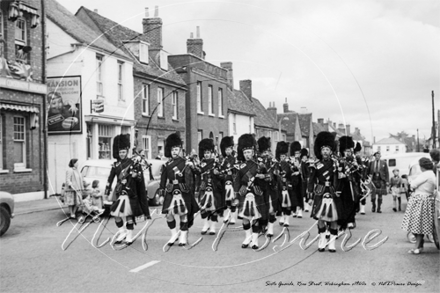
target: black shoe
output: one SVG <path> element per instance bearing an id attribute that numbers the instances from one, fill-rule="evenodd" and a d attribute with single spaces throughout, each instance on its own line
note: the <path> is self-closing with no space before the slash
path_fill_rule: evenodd
<path id="1" fill-rule="evenodd" d="M 217 233 L 213 232 L 211 232 L 210 230 L 209 235 L 215 235 Z"/>
<path id="2" fill-rule="evenodd" d="M 376 213 L 376 210 L 374 206 L 371 211 L 374 213 L 375 211 Z"/>
<path id="3" fill-rule="evenodd" d="M 244 249 L 249 247 L 249 244 L 242 244 L 241 248 L 242 247 Z"/>
<path id="4" fill-rule="evenodd" d="M 320 252 L 324 252 L 325 250 L 325 248 L 318 248 L 319 253 Z"/>
<path id="5" fill-rule="evenodd" d="M 336 250 L 330 249 L 329 248 L 329 252 L 334 253 L 336 252 Z"/>
<path id="6" fill-rule="evenodd" d="M 396 208 L 393 208 L 393 211 L 396 212 L 397 211 Z"/>
<path id="7" fill-rule="evenodd" d="M 381 210 L 378 210 L 377 213 L 382 213 Z"/>
<path id="8" fill-rule="evenodd" d="M 186 243 L 179 243 L 180 248 L 181 247 L 186 246 Z"/>
<path id="9" fill-rule="evenodd" d="M 255 250 L 259 248 L 258 245 L 253 245 L 252 248 L 253 249 Z"/>
<path id="10" fill-rule="evenodd" d="M 204 235 L 208 232 L 206 231 L 201 231 L 201 234 Z"/>

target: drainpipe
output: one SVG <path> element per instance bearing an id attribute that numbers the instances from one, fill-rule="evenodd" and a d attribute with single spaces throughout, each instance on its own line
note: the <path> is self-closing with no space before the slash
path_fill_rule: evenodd
<path id="1" fill-rule="evenodd" d="M 47 195 L 48 190 L 47 169 L 47 114 L 46 95 L 44 95 L 43 100 L 43 147 L 43 179 L 44 195 L 44 199 L 48 199 L 48 193 Z M 46 85 L 46 29 L 45 24 L 46 26 L 45 19 L 46 18 L 45 11 L 45 0 L 41 0 L 41 10 L 42 40 L 42 83 Z"/>

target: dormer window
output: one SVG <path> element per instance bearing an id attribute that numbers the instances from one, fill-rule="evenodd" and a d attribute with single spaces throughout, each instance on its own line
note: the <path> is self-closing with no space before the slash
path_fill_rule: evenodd
<path id="1" fill-rule="evenodd" d="M 140 62 L 148 64 L 149 62 L 149 49 L 148 44 L 141 42 L 139 42 L 139 60 Z"/>
<path id="2" fill-rule="evenodd" d="M 168 70 L 168 55 L 165 51 L 161 50 L 160 53 L 160 67 L 164 70 Z"/>

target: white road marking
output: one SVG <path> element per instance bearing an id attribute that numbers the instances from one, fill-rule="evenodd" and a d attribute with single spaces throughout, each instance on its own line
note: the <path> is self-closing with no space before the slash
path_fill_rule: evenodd
<path id="1" fill-rule="evenodd" d="M 152 266 L 160 262 L 161 261 L 153 260 L 155 261 L 151 261 L 145 264 L 134 269 L 130 270 L 130 272 L 136 273 L 142 270 Z"/>

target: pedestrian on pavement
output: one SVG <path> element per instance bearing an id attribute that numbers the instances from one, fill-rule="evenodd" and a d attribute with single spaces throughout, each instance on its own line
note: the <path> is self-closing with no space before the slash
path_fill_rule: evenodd
<path id="1" fill-rule="evenodd" d="M 374 155 L 375 159 L 369 165 L 368 174 L 372 176 L 372 180 L 375 187 L 376 191 L 371 194 L 372 208 L 372 212 L 381 213 L 382 196 L 387 194 L 387 186 L 389 178 L 389 173 L 387 164 L 384 160 L 380 160 L 381 156 L 380 152 L 376 152 Z M 377 211 L 376 208 L 376 197 L 377 199 Z"/>
<path id="2" fill-rule="evenodd" d="M 393 198 L 393 211 L 396 212 L 398 208 L 398 210 L 399 211 L 401 211 L 401 194 L 402 180 L 399 175 L 399 169 L 395 168 L 393 171 L 394 176 L 390 179 L 390 193 L 392 194 Z M 397 206 L 397 200 L 398 202 L 398 207 Z"/>
<path id="3" fill-rule="evenodd" d="M 103 196 L 99 188 L 99 180 L 93 180 L 92 185 L 92 191 L 91 193 L 93 205 L 97 206 L 100 209 L 102 209 L 103 205 Z"/>
<path id="4" fill-rule="evenodd" d="M 415 254 L 420 254 L 423 250 L 424 241 L 423 239 L 425 234 L 432 234 L 434 223 L 433 224 L 434 202 L 435 176 L 433 172 L 433 162 L 427 158 L 420 158 L 419 163 L 422 172 L 416 179 L 411 182 L 411 188 L 414 189 L 414 193 L 410 198 L 404 217 L 401 228 L 409 232 L 413 233 L 416 238 L 416 247 L 408 251 L 408 253 Z"/>
<path id="5" fill-rule="evenodd" d="M 70 217 L 74 219 L 76 218 L 76 213 L 78 209 L 82 202 L 82 193 L 84 189 L 83 177 L 78 170 L 78 159 L 72 158 L 67 166 L 69 167 L 66 172 L 65 195 L 66 204 L 69 206 Z"/>

